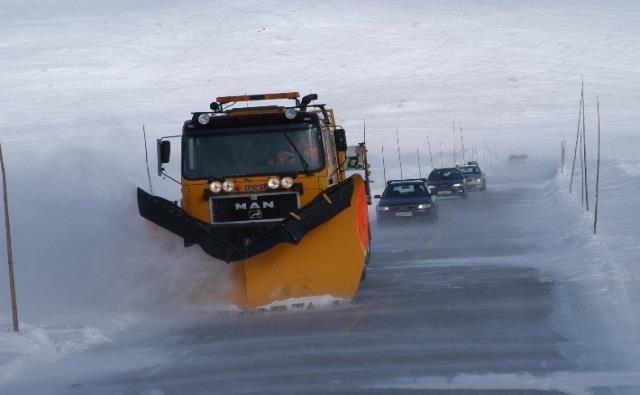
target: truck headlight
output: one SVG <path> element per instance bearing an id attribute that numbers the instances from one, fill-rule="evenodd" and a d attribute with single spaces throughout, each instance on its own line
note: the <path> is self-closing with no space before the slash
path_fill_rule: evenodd
<path id="1" fill-rule="evenodd" d="M 481 178 L 479 178 L 475 181 L 480 182 L 481 182 Z"/>
<path id="2" fill-rule="evenodd" d="M 210 191 L 214 193 L 215 194 L 219 193 L 222 189 L 222 183 L 218 181 L 215 181 L 211 182 L 209 187 Z"/>
<path id="3" fill-rule="evenodd" d="M 293 120 L 298 115 L 298 111 L 296 109 L 292 108 L 289 108 L 284 111 L 284 113 L 285 117 L 290 120 Z"/>
<path id="4" fill-rule="evenodd" d="M 209 123 L 210 119 L 210 115 L 208 114 L 200 114 L 197 119 L 200 124 L 204 125 Z"/>
<path id="5" fill-rule="evenodd" d="M 386 206 L 378 206 L 377 209 L 377 211 L 389 211 L 390 209 L 390 207 Z"/>
<path id="6" fill-rule="evenodd" d="M 227 192 L 231 192 L 234 191 L 235 187 L 235 185 L 234 181 L 230 180 L 226 180 L 222 183 L 222 187 L 223 191 Z"/>
<path id="7" fill-rule="evenodd" d="M 427 209 L 431 207 L 431 205 L 429 204 L 419 204 L 418 206 L 417 204 L 417 209 Z"/>
<path id="8" fill-rule="evenodd" d="M 280 187 L 280 178 L 276 177 L 272 177 L 268 179 L 267 186 L 271 189 L 276 189 Z"/>
<path id="9" fill-rule="evenodd" d="M 293 179 L 294 178 L 286 176 L 288 177 L 284 177 L 280 180 L 280 184 L 283 188 L 287 189 L 290 189 L 293 185 Z"/>

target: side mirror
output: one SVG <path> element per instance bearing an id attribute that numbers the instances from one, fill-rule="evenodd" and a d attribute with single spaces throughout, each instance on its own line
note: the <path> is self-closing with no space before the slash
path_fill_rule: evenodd
<path id="1" fill-rule="evenodd" d="M 161 176 L 163 170 L 162 165 L 170 161 L 170 141 L 164 141 L 158 138 L 157 142 L 157 146 L 158 168 L 158 176 Z"/>
<path id="2" fill-rule="evenodd" d="M 381 195 L 377 194 L 375 195 L 374 196 L 375 199 L 380 199 L 381 197 Z"/>
<path id="3" fill-rule="evenodd" d="M 336 130 L 335 128 L 334 135 L 335 143 L 337 151 L 347 151 L 347 145 L 346 134 L 345 130 L 341 128 L 337 128 Z"/>

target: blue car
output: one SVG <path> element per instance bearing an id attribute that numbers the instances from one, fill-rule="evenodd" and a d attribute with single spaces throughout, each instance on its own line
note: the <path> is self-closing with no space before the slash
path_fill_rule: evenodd
<path id="1" fill-rule="evenodd" d="M 439 169 L 434 169 L 430 174 L 427 181 L 429 192 L 434 195 L 443 196 L 453 195 L 468 198 L 468 191 L 465 177 L 463 175 L 457 168 L 443 168 Z"/>
<path id="2" fill-rule="evenodd" d="M 411 219 L 426 220 L 430 222 L 438 222 L 438 206 L 437 199 L 431 196 L 427 187 L 427 180 L 423 178 L 421 179 L 389 180 L 382 195 L 376 195 L 373 197 L 380 199 L 376 207 L 378 224 L 393 221 Z"/>

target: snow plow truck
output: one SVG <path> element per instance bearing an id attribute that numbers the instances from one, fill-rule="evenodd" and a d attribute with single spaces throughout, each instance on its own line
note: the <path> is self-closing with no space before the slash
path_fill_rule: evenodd
<path id="1" fill-rule="evenodd" d="M 301 97 L 297 92 L 218 97 L 210 106 L 210 111 L 193 113 L 191 118 L 184 122 L 181 136 L 168 136 L 157 140 L 158 174 L 167 176 L 163 165 L 170 161 L 171 138 L 181 138 L 181 202 L 173 202 L 137 189 L 139 214 L 146 219 L 184 239 L 185 246 L 198 245 L 209 255 L 232 265 L 233 303 L 243 309 L 252 310 L 287 299 L 329 295 L 337 298 L 352 299 L 365 275 L 370 249 L 368 174 L 346 174 L 347 139 L 344 129 L 336 124 L 333 110 L 322 104 L 312 104 L 317 98 L 316 93 Z M 288 100 L 287 105 L 233 106 L 238 103 L 279 99 Z"/>

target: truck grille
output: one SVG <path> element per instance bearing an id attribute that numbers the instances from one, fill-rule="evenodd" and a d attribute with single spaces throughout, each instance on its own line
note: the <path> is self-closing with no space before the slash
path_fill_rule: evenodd
<path id="1" fill-rule="evenodd" d="M 250 222 L 261 222 L 278 220 L 283 218 L 291 212 L 299 209 L 299 195 L 295 192 L 281 192 L 277 193 L 255 194 L 231 195 L 210 197 L 211 221 L 214 224 Z"/>

